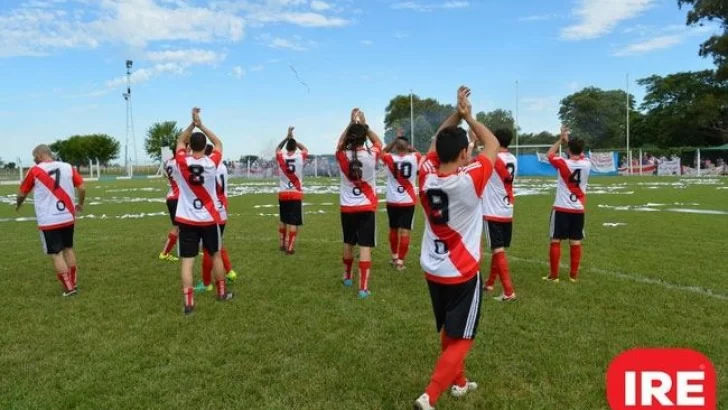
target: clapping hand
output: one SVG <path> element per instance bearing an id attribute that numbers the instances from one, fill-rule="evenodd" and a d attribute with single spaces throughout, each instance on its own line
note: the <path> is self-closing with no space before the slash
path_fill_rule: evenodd
<path id="1" fill-rule="evenodd" d="M 569 129 L 566 125 L 562 125 L 561 130 L 560 138 L 564 143 L 568 143 L 569 139 L 570 130 Z"/>
<path id="2" fill-rule="evenodd" d="M 195 106 L 192 110 L 192 120 L 194 125 L 199 128 L 202 124 L 200 116 L 201 109 Z"/>
<path id="3" fill-rule="evenodd" d="M 469 98 L 471 91 L 468 87 L 462 86 L 458 89 L 457 100 L 457 109 L 458 113 L 462 118 L 466 118 L 472 116 L 472 106 L 469 100 Z"/>

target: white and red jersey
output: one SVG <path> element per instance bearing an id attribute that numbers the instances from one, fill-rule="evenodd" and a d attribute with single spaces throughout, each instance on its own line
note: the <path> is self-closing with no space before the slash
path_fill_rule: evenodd
<path id="1" fill-rule="evenodd" d="M 174 170 L 176 167 L 176 163 L 174 158 L 165 161 L 164 165 L 166 174 L 167 175 L 169 188 L 166 198 L 168 200 L 178 200 L 179 196 L 179 187 L 173 176 L 174 174 Z"/>
<path id="2" fill-rule="evenodd" d="M 221 206 L 220 210 L 219 210 L 222 222 L 225 223 L 228 217 L 228 181 L 229 175 L 227 166 L 221 162 L 218 166 L 217 170 L 216 183 L 216 190 L 217 196 Z"/>
<path id="3" fill-rule="evenodd" d="M 277 162 L 280 168 L 279 195 L 279 200 L 286 201 L 303 200 L 303 171 L 304 163 L 308 157 L 308 151 L 297 151 L 292 154 L 280 150 L 276 155 Z"/>
<path id="4" fill-rule="evenodd" d="M 511 222 L 513 218 L 514 196 L 513 185 L 515 177 L 517 174 L 517 159 L 512 153 L 505 151 L 497 154 L 494 166 L 494 171 L 491 176 L 486 188 L 486 192 L 483 198 L 483 215 L 485 220 L 497 222 Z"/>
<path id="5" fill-rule="evenodd" d="M 354 182 L 349 179 L 350 162 L 354 160 L 354 151 L 338 151 L 336 156 L 341 172 L 340 197 L 341 212 L 346 213 L 350 213 L 376 211 L 378 204 L 375 176 L 376 172 L 376 164 L 381 151 L 381 145 L 376 145 L 369 149 L 365 148 L 361 148 L 356 151 L 356 159 L 362 163 L 362 180 Z"/>
<path id="6" fill-rule="evenodd" d="M 179 149 L 176 154 L 176 166 L 174 170 L 174 178 L 179 187 L 179 197 L 176 214 L 176 221 L 182 224 L 204 226 L 223 223 L 220 211 L 223 207 L 217 194 L 218 167 L 221 163 L 222 154 L 216 150 L 211 155 L 198 158 L 188 155 L 184 149 Z"/>
<path id="7" fill-rule="evenodd" d="M 494 168 L 491 161 L 483 155 L 477 156 L 473 163 L 451 174 L 439 174 L 439 162 L 436 152 L 427 155 L 420 168 L 419 182 L 420 186 L 420 198 L 426 218 L 420 261 L 428 280 L 443 284 L 456 284 L 465 282 L 471 279 L 478 273 L 481 254 L 481 242 L 483 221 L 482 214 L 482 197 Z"/>
<path id="8" fill-rule="evenodd" d="M 34 204 L 39 230 L 51 230 L 70 226 L 75 223 L 75 187 L 83 185 L 83 177 L 69 164 L 57 161 L 49 161 L 40 163 L 30 168 L 20 187 L 20 191 L 25 195 L 34 192 Z"/>
<path id="9" fill-rule="evenodd" d="M 556 168 L 558 177 L 556 197 L 553 208 L 557 211 L 571 213 L 585 213 L 587 183 L 591 167 L 591 161 L 582 155 L 577 159 L 567 159 L 554 155 L 549 155 L 549 162 Z"/>
<path id="10" fill-rule="evenodd" d="M 399 206 L 405 207 L 414 206 L 417 198 L 415 188 L 419 166 L 422 156 L 420 153 L 415 152 L 402 155 L 387 153 L 382 154 L 381 159 L 386 166 L 387 174 L 387 188 L 386 197 L 387 205 L 396 207 Z"/>

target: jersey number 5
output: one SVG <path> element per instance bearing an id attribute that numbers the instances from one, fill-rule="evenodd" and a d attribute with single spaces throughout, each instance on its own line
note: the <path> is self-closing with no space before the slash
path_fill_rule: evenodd
<path id="1" fill-rule="evenodd" d="M 189 185 L 202 185 L 206 182 L 203 174 L 204 172 L 204 167 L 200 165 L 190 165 L 189 170 L 190 174 L 188 178 Z"/>
<path id="2" fill-rule="evenodd" d="M 443 190 L 437 189 L 428 190 L 426 195 L 428 200 L 430 210 L 429 219 L 432 224 L 437 225 L 443 225 L 449 223 L 449 197 Z"/>
<path id="3" fill-rule="evenodd" d="M 295 159 L 288 159 L 284 162 L 286 162 L 287 168 L 288 173 L 295 173 L 296 171 Z"/>

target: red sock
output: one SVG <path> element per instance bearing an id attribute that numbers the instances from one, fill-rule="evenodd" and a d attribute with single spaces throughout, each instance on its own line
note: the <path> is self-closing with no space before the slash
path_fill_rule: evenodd
<path id="1" fill-rule="evenodd" d="M 581 257 L 582 255 L 582 248 L 581 244 L 577 245 L 571 245 L 570 250 L 570 257 L 571 263 L 570 278 L 576 279 L 578 275 Z"/>
<path id="2" fill-rule="evenodd" d="M 399 259 L 404 261 L 409 251 L 410 239 L 409 235 L 402 235 L 399 240 Z"/>
<path id="3" fill-rule="evenodd" d="M 213 266 L 213 262 L 212 258 L 208 252 L 205 250 L 203 251 L 202 274 L 202 278 L 204 286 L 209 286 L 211 283 L 211 279 Z"/>
<path id="4" fill-rule="evenodd" d="M 489 276 L 486 282 L 486 287 L 493 287 L 498 274 L 498 265 L 496 261 L 496 256 L 495 252 L 492 256 L 491 261 L 491 267 Z"/>
<path id="5" fill-rule="evenodd" d="M 224 279 L 222 280 L 218 280 L 217 283 L 217 293 L 218 297 L 223 297 L 227 294 L 226 287 L 226 280 Z"/>
<path id="6" fill-rule="evenodd" d="M 353 258 L 351 259 L 342 259 L 343 262 L 345 266 L 345 275 L 344 279 L 351 280 L 352 278 L 352 274 Z"/>
<path id="7" fill-rule="evenodd" d="M 399 244 L 398 243 L 398 229 L 390 229 L 389 234 L 389 240 L 391 253 L 393 256 L 397 254 L 397 258 L 399 258 L 398 251 Z"/>
<path id="8" fill-rule="evenodd" d="M 165 255 L 169 255 L 176 244 L 178 239 L 177 235 L 173 233 L 169 233 L 167 241 L 164 248 L 163 253 Z"/>
<path id="9" fill-rule="evenodd" d="M 278 233 L 279 231 L 279 237 L 280 247 L 285 249 L 286 243 L 285 245 L 286 237 L 285 239 L 286 233 L 286 229 L 284 228 L 279 228 Z"/>
<path id="10" fill-rule="evenodd" d="M 288 245 L 287 250 L 290 252 L 294 250 L 295 242 L 297 234 L 297 231 L 290 231 L 288 237 Z"/>
<path id="11" fill-rule="evenodd" d="M 69 292 L 75 288 L 71 280 L 70 273 L 68 272 L 65 272 L 61 273 L 57 273 L 57 277 L 58 279 L 61 283 L 63 287 L 65 292 Z"/>
<path id="12" fill-rule="evenodd" d="M 508 261 L 506 257 L 505 252 L 500 252 L 493 254 L 493 264 L 498 266 L 498 274 L 502 283 L 505 296 L 511 296 L 514 292 L 510 276 Z"/>
<path id="13" fill-rule="evenodd" d="M 76 288 L 77 286 L 77 267 L 75 266 L 71 266 L 70 269 L 70 277 L 73 288 Z"/>
<path id="14" fill-rule="evenodd" d="M 464 368 L 464 361 L 473 343 L 473 340 L 463 339 L 450 339 L 447 348 L 441 354 L 438 360 L 431 380 L 425 391 L 429 396 L 431 405 L 434 406 L 437 402 L 442 392 L 449 388 L 456 380 Z"/>
<path id="15" fill-rule="evenodd" d="M 185 306 L 194 306 L 194 289 L 192 288 L 184 288 L 183 291 L 184 298 L 184 302 Z"/>
<path id="16" fill-rule="evenodd" d="M 441 333 L 441 352 L 444 352 L 456 339 L 448 337 L 445 332 L 444 329 Z M 459 386 L 464 386 L 467 382 L 465 376 L 464 367 L 464 363 L 460 368 L 453 384 Z"/>
<path id="17" fill-rule="evenodd" d="M 360 277 L 360 285 L 359 290 L 368 290 L 368 281 L 372 264 L 371 261 L 359 261 Z"/>
<path id="18" fill-rule="evenodd" d="M 554 279 L 558 278 L 559 274 L 560 256 L 561 250 L 561 246 L 560 242 L 552 242 L 550 248 L 550 278 Z"/>
<path id="19" fill-rule="evenodd" d="M 232 267 L 230 259 L 228 254 L 225 248 L 224 247 L 221 251 L 221 255 L 224 267 L 225 273 L 230 273 L 228 272 L 232 271 Z"/>

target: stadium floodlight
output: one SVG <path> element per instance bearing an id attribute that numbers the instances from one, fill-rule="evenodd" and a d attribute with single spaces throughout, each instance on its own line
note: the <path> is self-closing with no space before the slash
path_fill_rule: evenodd
<path id="1" fill-rule="evenodd" d="M 133 66 L 133 60 L 126 60 L 125 64 L 126 68 L 127 84 L 126 92 L 122 94 L 124 99 L 126 102 L 126 132 L 125 155 L 125 166 L 128 172 L 128 176 L 132 176 L 132 166 L 129 154 L 129 144 L 131 139 L 133 155 L 134 153 L 134 162 L 138 162 L 134 131 L 132 110 L 131 97 L 131 70 Z"/>

